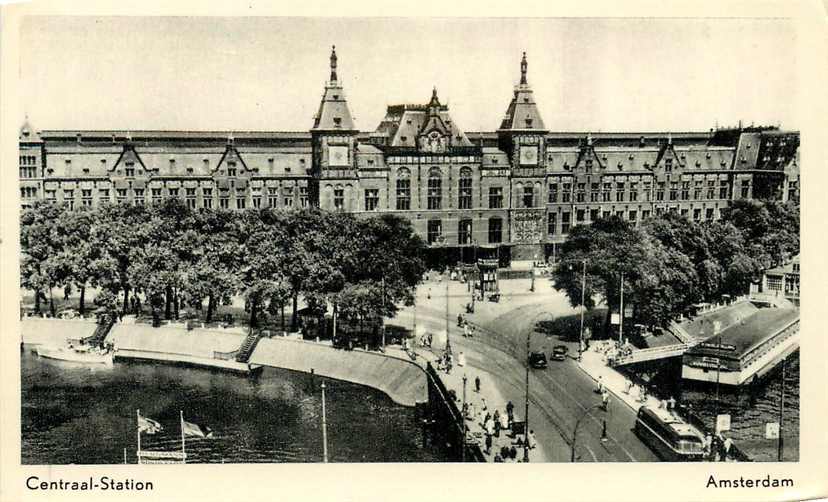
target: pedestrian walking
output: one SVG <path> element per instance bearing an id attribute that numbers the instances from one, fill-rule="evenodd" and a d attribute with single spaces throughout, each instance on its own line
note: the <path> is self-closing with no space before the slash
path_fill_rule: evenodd
<path id="1" fill-rule="evenodd" d="M 530 430 L 530 432 L 527 438 L 527 441 L 529 449 L 534 449 L 537 445 L 535 434 L 533 430 Z"/>
<path id="2" fill-rule="evenodd" d="M 730 452 L 732 445 L 732 440 L 729 436 L 724 440 L 723 445 L 723 461 L 728 461 L 728 460 L 730 456 Z"/>
<path id="3" fill-rule="evenodd" d="M 467 418 L 473 419 L 476 418 L 475 408 L 474 403 L 468 403 L 467 410 Z"/>
<path id="4" fill-rule="evenodd" d="M 511 459 L 515 460 L 517 457 L 517 451 L 515 447 L 516 446 L 511 446 L 509 450 L 509 455 Z"/>
<path id="5" fill-rule="evenodd" d="M 489 409 L 488 408 L 487 403 L 485 397 L 481 397 L 482 404 L 482 408 L 484 411 Z"/>
<path id="6" fill-rule="evenodd" d="M 485 452 L 488 456 L 490 454 L 492 445 L 492 436 L 488 434 L 486 434 L 485 443 L 486 448 Z"/>
<path id="7" fill-rule="evenodd" d="M 672 395 L 668 400 L 667 403 L 667 409 L 670 410 L 674 410 L 676 405 L 676 400 L 675 400 Z"/>
<path id="8" fill-rule="evenodd" d="M 478 393 L 480 392 L 481 382 L 480 378 L 481 377 L 477 376 L 475 378 L 475 392 Z"/>
<path id="9" fill-rule="evenodd" d="M 712 441 L 712 435 L 708 432 L 705 437 L 703 446 L 706 460 L 710 460 L 711 455 Z"/>
<path id="10" fill-rule="evenodd" d="M 508 419 L 508 427 L 506 427 L 510 429 L 512 428 L 512 424 L 514 420 L 514 406 L 512 402 L 508 400 L 506 407 Z"/>
<path id="11" fill-rule="evenodd" d="M 608 411 L 609 397 L 609 392 L 605 390 L 602 394 L 602 403 L 603 409 L 604 411 Z"/>
<path id="12" fill-rule="evenodd" d="M 499 417 L 500 427 L 501 431 L 509 428 L 510 424 L 510 419 L 506 413 L 502 413 Z"/>
<path id="13" fill-rule="evenodd" d="M 632 381 L 628 380 L 625 383 L 625 388 L 624 393 L 629 395 L 633 385 Z"/>
<path id="14" fill-rule="evenodd" d="M 603 375 L 599 376 L 598 383 L 596 391 L 596 393 L 602 394 L 604 389 L 603 380 Z"/>

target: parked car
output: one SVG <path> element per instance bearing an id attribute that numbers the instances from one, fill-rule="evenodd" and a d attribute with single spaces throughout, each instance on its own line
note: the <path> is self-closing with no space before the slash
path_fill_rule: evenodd
<path id="1" fill-rule="evenodd" d="M 564 345 L 557 345 L 553 347 L 553 350 L 551 355 L 551 359 L 559 361 L 562 361 L 566 359 L 568 352 L 568 347 Z"/>
<path id="2" fill-rule="evenodd" d="M 539 369 L 543 369 L 547 367 L 547 356 L 542 352 L 537 351 L 533 352 L 530 352 L 528 360 L 529 364 L 532 368 Z"/>

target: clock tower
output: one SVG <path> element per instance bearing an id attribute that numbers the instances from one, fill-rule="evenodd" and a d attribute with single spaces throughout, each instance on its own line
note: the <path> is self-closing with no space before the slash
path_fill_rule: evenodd
<path id="1" fill-rule="evenodd" d="M 337 71 L 338 58 L 334 46 L 330 58 L 330 80 L 326 83 L 323 96 L 311 130 L 312 144 L 312 165 L 311 169 L 312 179 L 310 194 L 312 204 L 320 206 L 320 186 L 323 180 L 347 180 L 356 179 L 356 166 L 355 155 L 357 130 L 348 107 L 343 88 L 338 78 Z"/>
<path id="2" fill-rule="evenodd" d="M 521 75 L 520 82 L 515 88 L 513 96 L 500 127 L 498 131 L 499 147 L 509 155 L 513 169 L 528 173 L 545 170 L 544 160 L 545 150 L 544 140 L 546 132 L 545 126 L 533 97 L 533 92 L 527 81 L 528 64 L 525 51 L 520 64 Z"/>

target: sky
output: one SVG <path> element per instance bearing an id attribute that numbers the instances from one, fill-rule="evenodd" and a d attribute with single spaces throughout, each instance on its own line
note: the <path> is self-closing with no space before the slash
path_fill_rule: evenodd
<path id="1" fill-rule="evenodd" d="M 496 130 L 520 76 L 520 55 L 526 51 L 529 64 L 528 77 L 545 124 L 551 131 L 704 131 L 741 122 L 796 128 L 796 42 L 794 24 L 784 19 L 423 18 L 97 17 L 27 17 L 22 24 L 20 74 L 24 112 L 36 129 L 269 130 L 307 131 L 312 125 L 329 71 L 330 48 L 337 45 L 338 72 L 358 130 L 375 130 L 390 103 L 428 103 L 433 86 L 459 126 L 466 131 Z"/>

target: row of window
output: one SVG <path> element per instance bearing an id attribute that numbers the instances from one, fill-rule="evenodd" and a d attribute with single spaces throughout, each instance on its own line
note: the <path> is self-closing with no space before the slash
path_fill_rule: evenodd
<path id="1" fill-rule="evenodd" d="M 37 163 L 37 156 L 31 155 L 20 155 L 19 158 L 19 165 L 22 166 L 29 166 L 36 165 Z"/>
<path id="2" fill-rule="evenodd" d="M 265 198 L 259 190 L 253 192 L 250 200 L 252 208 L 271 207 L 278 207 L 280 198 L 279 189 L 270 187 Z M 127 202 L 131 194 L 134 204 L 144 205 L 146 196 L 146 190 L 141 188 L 131 189 L 115 189 L 115 201 L 119 203 Z M 235 209 L 246 209 L 248 200 L 246 190 L 241 187 L 235 191 Z M 185 188 L 183 193 L 186 205 L 191 208 L 196 208 L 198 204 L 196 188 Z M 282 207 L 294 207 L 294 193 L 292 187 L 286 187 L 281 190 Z M 213 208 L 213 188 L 201 188 L 202 195 L 201 207 Z M 81 205 L 86 206 L 93 206 L 93 189 L 80 189 Z M 223 209 L 230 209 L 230 190 L 219 190 L 219 207 Z M 76 190 L 72 189 L 63 189 L 63 202 L 73 209 L 75 200 Z M 309 203 L 308 187 L 299 187 L 299 207 L 308 207 Z M 161 188 L 152 188 L 150 192 L 152 202 L 159 202 L 165 197 Z M 98 189 L 98 200 L 110 200 L 110 189 Z M 182 192 L 177 188 L 168 188 L 166 196 L 170 198 L 178 198 Z M 56 190 L 45 190 L 46 200 L 56 200 Z M 266 206 L 262 205 L 266 200 Z"/>
<path id="3" fill-rule="evenodd" d="M 20 179 L 34 178 L 38 177 L 38 166 L 20 166 L 19 173 Z"/>
<path id="4" fill-rule="evenodd" d="M 37 187 L 20 187 L 21 199 L 30 199 L 37 198 L 37 194 L 38 190 Z"/>
<path id="5" fill-rule="evenodd" d="M 575 224 L 581 224 L 594 222 L 600 218 L 606 219 L 614 215 L 620 218 L 625 219 L 634 224 L 647 219 L 651 216 L 651 210 L 642 210 L 640 214 L 640 221 L 638 210 L 620 211 L 610 211 L 594 209 L 586 210 L 580 209 L 575 211 Z M 557 213 L 549 213 L 547 222 L 548 226 L 547 230 L 549 235 L 568 234 L 573 223 L 571 212 L 562 212 L 560 215 L 560 228 Z M 694 221 L 713 221 L 716 217 L 716 208 L 695 208 L 693 210 L 692 217 Z M 690 209 L 669 208 L 669 212 L 677 213 L 684 217 L 690 218 Z M 664 213 L 664 208 L 656 208 L 655 213 L 658 215 Z"/>
<path id="6" fill-rule="evenodd" d="M 465 245 L 476 243 L 473 239 L 473 225 L 472 220 L 468 219 L 458 221 L 457 228 L 458 244 Z M 444 241 L 442 220 L 436 219 L 427 221 L 427 243 L 432 244 Z M 503 222 L 501 218 L 496 217 L 488 219 L 488 243 L 492 244 L 501 243 L 503 236 L 502 237 Z"/>
<path id="7" fill-rule="evenodd" d="M 627 185 L 624 181 L 613 183 L 591 183 L 587 192 L 587 183 L 578 183 L 574 185 L 570 183 L 549 183 L 548 203 L 569 203 L 573 202 L 580 203 L 587 202 L 587 194 L 590 202 L 635 202 L 639 200 L 639 193 L 641 193 L 644 201 L 651 201 L 652 182 L 631 182 Z M 701 179 L 696 181 L 670 182 L 669 187 L 666 182 L 657 182 L 655 193 L 655 200 L 660 201 L 665 200 L 665 195 L 670 201 L 681 200 L 691 200 L 717 199 L 728 199 L 729 185 L 726 180 L 722 180 L 717 184 L 716 180 L 708 180 L 706 185 Z M 747 180 L 740 184 L 742 198 L 748 198 L 750 190 L 750 184 Z"/>

